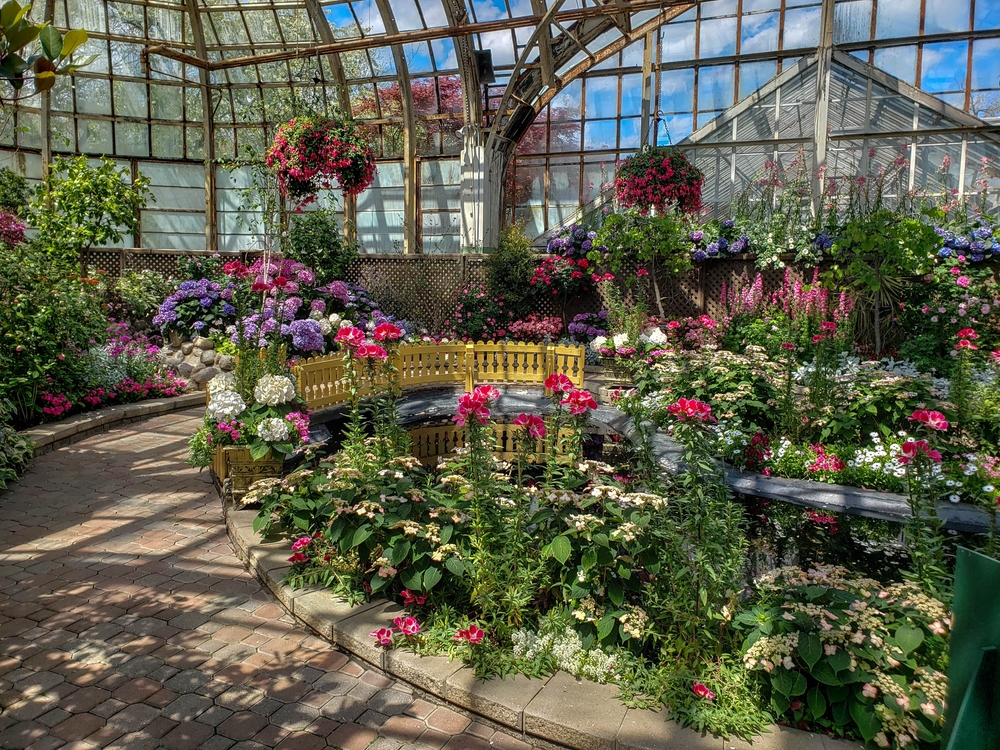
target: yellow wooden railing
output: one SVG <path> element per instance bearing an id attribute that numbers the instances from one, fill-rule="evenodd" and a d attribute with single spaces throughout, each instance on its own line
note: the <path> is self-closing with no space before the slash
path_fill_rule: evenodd
<path id="1" fill-rule="evenodd" d="M 395 356 L 399 372 L 399 384 L 403 390 L 416 386 L 443 384 L 464 384 L 466 391 L 470 391 L 478 384 L 542 384 L 550 374 L 559 373 L 566 375 L 576 387 L 582 388 L 584 383 L 585 350 L 583 346 L 493 342 L 443 344 L 403 344 Z M 348 400 L 348 386 L 345 379 L 343 355 L 336 353 L 303 360 L 293 369 L 298 379 L 298 391 L 311 410 L 342 404 Z"/>
<path id="2" fill-rule="evenodd" d="M 411 454 L 425 465 L 434 466 L 439 458 L 454 455 L 456 448 L 464 446 L 466 438 L 466 428 L 450 423 L 417 427 L 408 431 L 412 444 Z M 495 437 L 493 453 L 498 459 L 511 462 L 517 459 L 515 436 L 522 428 L 510 423 L 490 423 Z M 533 450 L 527 455 L 530 462 L 541 462 L 545 458 L 548 448 L 545 440 L 537 440 Z M 557 456 L 564 456 L 566 443 L 572 435 L 572 429 L 565 428 L 560 431 L 560 439 L 556 445 Z M 607 429 L 592 425 L 588 430 L 588 434 L 607 434 Z"/>

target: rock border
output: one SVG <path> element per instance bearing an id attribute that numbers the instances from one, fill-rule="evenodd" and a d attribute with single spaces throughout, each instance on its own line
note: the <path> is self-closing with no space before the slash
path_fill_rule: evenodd
<path id="1" fill-rule="evenodd" d="M 616 698 L 617 687 L 578 679 L 562 671 L 546 679 L 531 679 L 518 674 L 514 679 L 479 681 L 471 669 L 445 656 L 421 656 L 399 649 L 387 650 L 377 646 L 368 633 L 391 623 L 392 618 L 404 612 L 403 606 L 380 598 L 354 607 L 322 587 L 291 588 L 282 581 L 289 571 L 290 540 L 279 536 L 263 538 L 252 529 L 257 510 L 240 510 L 230 502 L 223 502 L 227 533 L 242 561 L 296 621 L 335 646 L 367 662 L 380 671 L 460 708 L 484 717 L 509 730 L 519 732 L 526 742 L 534 739 L 577 750 L 859 750 L 861 745 L 784 727 L 770 726 L 770 733 L 748 742 L 702 735 L 668 720 L 665 712 L 628 708 Z"/>
<path id="2" fill-rule="evenodd" d="M 128 404 L 115 405 L 75 415 L 60 421 L 40 425 L 20 432 L 24 436 L 30 439 L 35 445 L 35 457 L 102 432 L 157 415 L 205 405 L 205 392 L 195 392 L 174 397 L 145 400 Z"/>

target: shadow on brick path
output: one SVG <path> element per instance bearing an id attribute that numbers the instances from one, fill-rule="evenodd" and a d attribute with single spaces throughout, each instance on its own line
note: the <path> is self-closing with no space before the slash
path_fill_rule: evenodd
<path id="1" fill-rule="evenodd" d="M 301 750 L 341 747 L 348 750 L 418 748 L 530 750 L 523 741 L 414 693 L 409 687 L 375 672 L 298 626 L 244 568 L 228 543 L 219 500 L 207 474 L 184 464 L 187 439 L 201 421 L 198 409 L 161 416 L 92 437 L 37 458 L 21 483 L 0 494 L 0 747 L 79 750 L 87 748 L 245 750 L 273 747 Z"/>

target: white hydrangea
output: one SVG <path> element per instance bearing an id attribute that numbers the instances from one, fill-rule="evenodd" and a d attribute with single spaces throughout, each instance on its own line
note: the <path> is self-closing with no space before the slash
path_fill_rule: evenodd
<path id="1" fill-rule="evenodd" d="M 624 333 L 620 333 L 613 336 L 612 341 L 615 349 L 623 347 L 628 344 L 628 334 Z"/>
<path id="2" fill-rule="evenodd" d="M 290 378 L 286 376 L 265 375 L 259 379 L 254 389 L 254 397 L 257 402 L 270 406 L 274 406 L 292 401 L 296 394 L 295 387 Z"/>
<path id="3" fill-rule="evenodd" d="M 270 417 L 262 420 L 257 427 L 257 435 L 263 440 L 267 442 L 282 442 L 287 441 L 290 437 L 290 429 L 289 424 L 286 420 L 275 417 Z"/>
<path id="4" fill-rule="evenodd" d="M 664 345 L 669 341 L 666 335 L 659 327 L 651 326 L 644 331 L 640 338 L 644 342 L 656 346 Z"/>
<path id="5" fill-rule="evenodd" d="M 338 324 L 338 329 L 349 328 L 354 326 L 352 321 L 346 319 L 342 319 Z"/>
<path id="6" fill-rule="evenodd" d="M 333 313 L 328 316 L 328 320 L 331 326 L 339 326 L 340 322 L 341 322 L 342 318 L 338 313 Z"/>
<path id="7" fill-rule="evenodd" d="M 592 340 L 590 344 L 590 348 L 593 352 L 598 353 L 601 348 L 605 348 L 608 340 L 605 336 L 597 336 Z"/>
<path id="8" fill-rule="evenodd" d="M 332 332 L 332 326 L 330 322 L 325 318 L 319 318 L 317 322 L 318 322 L 321 332 L 325 336 Z"/>
<path id="9" fill-rule="evenodd" d="M 210 417 L 217 422 L 230 421 L 234 419 L 246 409 L 246 404 L 238 393 L 226 390 L 211 395 L 210 401 L 207 410 Z"/>
<path id="10" fill-rule="evenodd" d="M 237 381 L 235 375 L 230 372 L 222 372 L 214 377 L 208 382 L 207 387 L 210 396 L 227 391 L 237 391 Z"/>

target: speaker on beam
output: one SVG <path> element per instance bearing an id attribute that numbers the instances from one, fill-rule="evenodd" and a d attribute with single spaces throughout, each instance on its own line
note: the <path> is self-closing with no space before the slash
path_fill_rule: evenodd
<path id="1" fill-rule="evenodd" d="M 493 65 L 491 50 L 488 49 L 484 50 L 473 50 L 473 54 L 475 63 L 478 80 L 480 85 L 491 84 L 496 81 Z"/>

